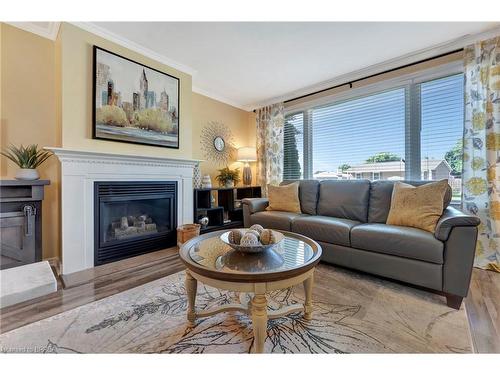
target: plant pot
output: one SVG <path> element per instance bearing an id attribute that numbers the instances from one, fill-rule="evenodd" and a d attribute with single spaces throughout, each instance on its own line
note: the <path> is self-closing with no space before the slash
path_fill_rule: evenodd
<path id="1" fill-rule="evenodd" d="M 225 187 L 228 188 L 233 188 L 234 186 L 234 180 L 227 180 L 225 183 Z"/>
<path id="2" fill-rule="evenodd" d="M 40 177 L 38 171 L 35 169 L 19 168 L 16 173 L 15 178 L 19 180 L 38 180 Z"/>

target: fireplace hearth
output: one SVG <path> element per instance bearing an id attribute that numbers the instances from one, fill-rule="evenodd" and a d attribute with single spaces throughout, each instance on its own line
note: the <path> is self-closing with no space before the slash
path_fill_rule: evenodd
<path id="1" fill-rule="evenodd" d="M 94 182 L 94 202 L 95 206 L 94 225 L 94 265 L 99 265 L 153 251 L 173 246 L 176 242 L 177 212 L 177 182 L 151 181 L 134 181 L 106 182 Z"/>

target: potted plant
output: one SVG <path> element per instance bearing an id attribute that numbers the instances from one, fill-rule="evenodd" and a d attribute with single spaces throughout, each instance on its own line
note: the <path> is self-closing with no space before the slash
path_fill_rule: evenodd
<path id="1" fill-rule="evenodd" d="M 25 148 L 22 144 L 19 148 L 11 144 L 7 149 L 1 152 L 1 155 L 6 157 L 19 166 L 20 169 L 16 172 L 15 178 L 21 180 L 36 180 L 40 178 L 39 174 L 36 168 L 48 159 L 52 154 L 51 152 L 38 149 L 38 145 L 30 145 Z"/>
<path id="2" fill-rule="evenodd" d="M 237 168 L 233 170 L 229 169 L 229 167 L 225 167 L 225 168 L 219 170 L 219 175 L 216 176 L 216 180 L 217 180 L 220 186 L 230 187 L 234 187 L 240 180 L 239 173 L 239 169 Z"/>

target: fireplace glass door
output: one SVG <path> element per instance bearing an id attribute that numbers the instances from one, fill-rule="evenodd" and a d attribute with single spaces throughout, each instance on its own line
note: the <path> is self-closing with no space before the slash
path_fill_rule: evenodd
<path id="1" fill-rule="evenodd" d="M 100 264 L 175 245 L 176 211 L 176 182 L 162 182 L 155 183 L 145 182 L 96 182 L 95 190 L 96 194 L 96 209 L 95 264 Z"/>
<path id="2" fill-rule="evenodd" d="M 171 219 L 170 214 L 172 201 L 167 196 L 162 195 L 154 197 L 143 199 L 134 197 L 104 198 L 100 201 L 100 210 L 102 234 L 101 242 L 100 246 L 105 246 L 109 243 L 126 240 L 152 236 L 168 232 L 171 228 Z"/>

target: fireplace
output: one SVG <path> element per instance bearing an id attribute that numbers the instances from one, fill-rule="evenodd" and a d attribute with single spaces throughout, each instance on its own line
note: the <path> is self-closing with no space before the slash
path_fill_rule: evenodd
<path id="1" fill-rule="evenodd" d="M 94 182 L 94 202 L 95 206 L 94 225 L 94 265 L 99 265 L 153 251 L 173 246 L 176 242 L 177 212 L 177 182 L 149 181 L 136 181 L 104 182 Z"/>

